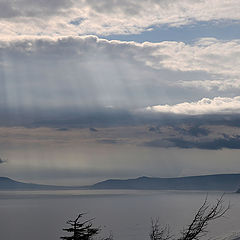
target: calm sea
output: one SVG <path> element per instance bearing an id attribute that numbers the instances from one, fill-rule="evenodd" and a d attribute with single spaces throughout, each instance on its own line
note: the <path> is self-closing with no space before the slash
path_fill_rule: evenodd
<path id="1" fill-rule="evenodd" d="M 90 191 L 81 190 L 77 191 L 21 191 L 17 192 L 7 191 L 0 192 L 0 240 L 56 240 L 63 236 L 68 235 L 61 229 L 67 227 L 66 220 L 73 219 L 80 213 L 87 213 L 85 219 L 95 218 L 93 222 L 94 226 L 101 227 L 101 237 L 107 236 L 111 233 L 116 240 L 145 240 L 149 239 L 149 235 L 151 219 L 159 218 L 159 222 L 164 226 L 169 225 L 173 234 L 177 237 L 184 227 L 190 223 L 195 213 L 203 202 L 206 196 L 206 192 L 180 191 L 132 191 L 92 190 Z M 239 235 L 240 229 L 240 194 L 226 193 L 224 199 L 226 206 L 230 202 L 231 206 L 229 211 L 224 217 L 213 222 L 209 226 L 208 238 L 221 239 L 225 237 Z M 208 202 L 214 204 L 215 200 L 221 196 L 223 192 L 210 192 L 208 195 Z"/>

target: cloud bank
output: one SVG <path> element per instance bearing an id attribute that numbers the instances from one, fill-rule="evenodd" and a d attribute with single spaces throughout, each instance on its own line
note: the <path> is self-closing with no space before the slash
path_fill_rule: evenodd
<path id="1" fill-rule="evenodd" d="M 47 108 L 53 109 L 62 108 L 77 108 L 88 109 L 109 108 L 132 109 L 143 108 L 147 106 L 155 106 L 150 109 L 154 111 L 172 112 L 177 113 L 179 108 L 183 108 L 183 112 L 195 114 L 211 111 L 215 113 L 216 111 L 231 112 L 226 104 L 237 104 L 232 110 L 238 109 L 238 98 L 225 100 L 237 94 L 239 85 L 234 85 L 223 90 L 215 87 L 216 80 L 222 86 L 229 83 L 233 79 L 238 82 L 237 77 L 240 73 L 238 65 L 240 58 L 240 44 L 239 40 L 223 41 L 215 39 L 202 39 L 192 44 L 187 44 L 180 42 L 141 43 L 116 41 L 110 41 L 93 36 L 86 36 L 82 37 L 59 37 L 55 38 L 35 37 L 0 38 L 0 72 L 1 76 L 0 103 L 0 109 L 14 109 L 15 112 L 24 110 L 37 112 Z M 207 94 L 210 97 L 223 94 L 224 99 L 206 100 L 193 104 L 198 99 L 204 98 Z M 166 104 L 176 104 L 180 102 L 187 102 L 184 106 L 180 104 L 176 107 L 164 106 L 156 106 L 160 102 Z M 220 102 L 221 108 L 213 107 L 215 101 L 223 101 L 226 107 Z M 195 111 L 189 106 L 200 107 Z M 199 88 L 199 82 L 206 88 Z M 211 101 L 211 104 L 206 104 L 206 101 Z M 209 110 L 199 110 L 205 107 Z"/>
<path id="2" fill-rule="evenodd" d="M 217 0 L 205 0 L 201 1 L 187 0 L 165 0 L 161 1 L 153 0 L 148 1 L 140 0 L 122 0 L 118 1 L 114 0 L 81 0 L 77 1 L 67 0 L 53 0 L 49 1 L 45 0 L 38 1 L 20 0 L 12 1 L 0 0 L 0 19 L 1 35 L 48 35 L 52 36 L 57 35 L 68 35 L 91 34 L 103 35 L 116 34 L 136 34 L 145 31 L 150 30 L 155 26 L 164 25 L 177 27 L 182 25 L 193 24 L 198 21 L 239 21 L 240 19 L 240 9 L 238 0 L 231 0 L 227 1 Z"/>
<path id="3" fill-rule="evenodd" d="M 159 139 L 154 140 L 147 142 L 146 142 L 142 145 L 146 147 L 166 148 L 170 148 L 175 147 L 173 148 L 191 149 L 193 148 L 207 150 L 220 150 L 224 148 L 229 149 L 240 149 L 240 137 L 238 134 L 237 136 L 233 136 L 231 137 L 227 136 L 219 138 L 211 138 L 203 140 L 187 140 L 180 137 L 179 138 Z"/>

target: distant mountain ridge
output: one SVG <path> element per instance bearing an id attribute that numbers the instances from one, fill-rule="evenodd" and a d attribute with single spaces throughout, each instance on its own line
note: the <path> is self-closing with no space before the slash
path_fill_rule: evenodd
<path id="1" fill-rule="evenodd" d="M 6 177 L 0 177 L 0 190 L 59 190 L 82 189 L 91 189 L 95 190 L 102 189 L 116 189 L 149 190 L 196 190 L 215 191 L 237 191 L 240 187 L 240 174 L 216 174 L 214 175 L 208 175 L 194 176 L 171 178 L 161 178 L 145 177 L 145 176 L 133 179 L 128 179 L 124 180 L 120 179 L 110 179 L 105 181 L 99 182 L 90 186 L 61 186 L 45 185 L 19 182 Z"/>
<path id="2" fill-rule="evenodd" d="M 193 176 L 173 178 L 159 178 L 145 177 L 145 176 L 134 179 L 121 180 L 119 179 L 112 179 L 97 183 L 92 186 L 93 189 L 123 189 L 160 190 L 212 190 L 231 191 L 235 191 L 240 188 L 240 174 L 217 174 L 215 175 L 209 175 Z"/>
<path id="3" fill-rule="evenodd" d="M 46 185 L 29 183 L 25 183 L 17 181 L 14 180 L 7 177 L 0 177 L 0 190 L 52 190 L 77 189 L 75 188 L 81 189 L 81 187 L 62 186 Z"/>

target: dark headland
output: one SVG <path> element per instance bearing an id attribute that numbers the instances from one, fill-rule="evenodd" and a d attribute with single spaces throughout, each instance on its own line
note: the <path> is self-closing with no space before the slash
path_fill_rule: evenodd
<path id="1" fill-rule="evenodd" d="M 123 179 L 110 179 L 105 181 L 99 182 L 90 186 L 62 186 L 44 185 L 29 183 L 25 183 L 13 180 L 9 178 L 5 177 L 0 177 L 0 190 L 44 190 L 83 189 L 121 189 L 144 190 L 190 190 L 225 191 L 237 191 L 240 187 L 240 174 L 217 174 L 215 175 L 211 175 L 191 176 L 187 177 L 167 178 L 140 177 L 139 178 L 122 180 Z"/>
<path id="2" fill-rule="evenodd" d="M 134 179 L 121 180 L 116 179 L 112 179 L 97 183 L 91 187 L 97 189 L 127 189 L 160 190 L 210 190 L 233 191 L 237 191 L 240 187 L 240 174 L 217 174 L 215 175 L 207 175 L 195 176 L 172 178 L 159 178 L 145 177 L 141 177 Z"/>
<path id="3" fill-rule="evenodd" d="M 17 181 L 14 180 L 7 177 L 0 177 L 0 190 L 63 190 L 78 189 L 82 189 L 83 187 L 64 186 L 48 185 L 37 184 L 31 183 L 25 183 Z"/>

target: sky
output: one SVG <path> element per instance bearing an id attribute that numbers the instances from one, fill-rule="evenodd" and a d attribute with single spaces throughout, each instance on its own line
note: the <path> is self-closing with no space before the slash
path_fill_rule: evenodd
<path id="1" fill-rule="evenodd" d="M 132 178 L 141 176 L 170 177 L 224 173 L 240 173 L 240 131 L 240 5 L 238 0 L 110 0 L 41 0 L 37 1 L 25 0 L 0 0 L 0 175 L 27 182 L 69 185 L 84 185 L 111 178 Z"/>

